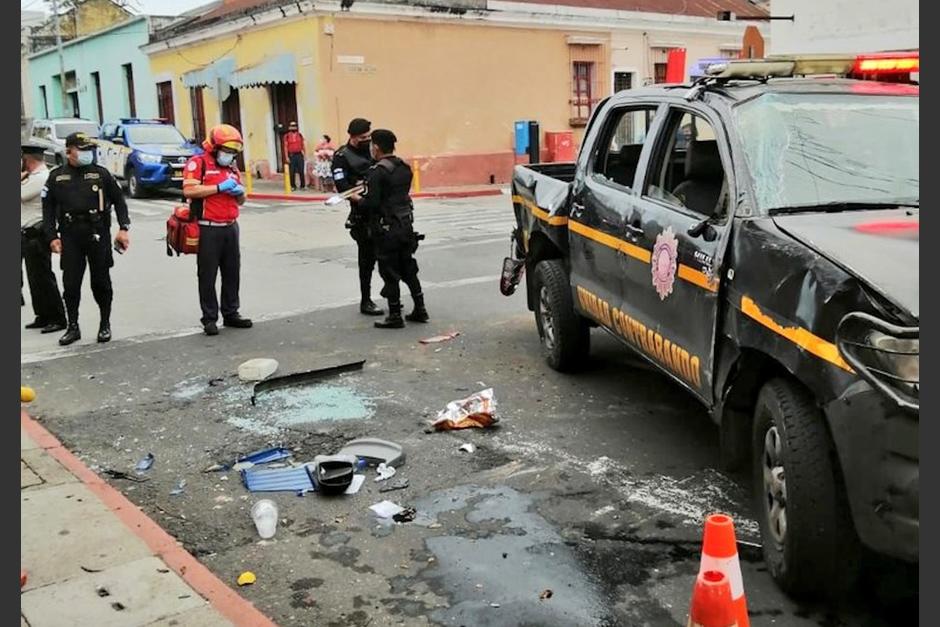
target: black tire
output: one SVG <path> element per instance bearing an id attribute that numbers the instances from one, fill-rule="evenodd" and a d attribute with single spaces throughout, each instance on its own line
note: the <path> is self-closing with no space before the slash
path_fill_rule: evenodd
<path id="1" fill-rule="evenodd" d="M 753 474 L 756 511 L 760 524 L 764 558 L 770 572 L 780 587 L 794 598 L 832 598 L 841 596 L 853 586 L 858 577 L 861 554 L 835 452 L 822 414 L 810 393 L 788 380 L 777 378 L 765 383 L 756 402 L 752 434 Z"/>
<path id="2" fill-rule="evenodd" d="M 125 178 L 127 182 L 129 196 L 136 199 L 142 198 L 146 195 L 145 191 L 133 169 L 128 169 L 125 174 Z"/>
<path id="3" fill-rule="evenodd" d="M 586 320 L 575 312 L 568 275 L 560 260 L 545 260 L 537 264 L 534 277 L 535 297 L 535 317 L 544 353 L 549 366 L 558 371 L 565 372 L 575 371 L 585 362 L 590 350 L 590 328 Z"/>

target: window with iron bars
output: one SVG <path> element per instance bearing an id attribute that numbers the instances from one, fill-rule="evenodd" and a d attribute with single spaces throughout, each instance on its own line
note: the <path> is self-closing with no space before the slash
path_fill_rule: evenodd
<path id="1" fill-rule="evenodd" d="M 596 103 L 594 83 L 595 79 L 595 62 L 574 61 L 572 65 L 572 99 L 570 100 L 571 110 L 570 125 L 575 126 L 585 126 L 593 108 Z"/>

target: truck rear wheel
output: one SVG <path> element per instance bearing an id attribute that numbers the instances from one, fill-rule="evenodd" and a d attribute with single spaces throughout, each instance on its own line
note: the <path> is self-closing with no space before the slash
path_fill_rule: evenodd
<path id="1" fill-rule="evenodd" d="M 590 328 L 586 320 L 575 312 L 568 276 L 560 260 L 545 260 L 537 264 L 534 277 L 536 298 L 535 315 L 542 346 L 548 363 L 553 369 L 564 372 L 574 371 L 584 363 L 589 352 L 590 342 Z"/>
<path id="2" fill-rule="evenodd" d="M 764 557 L 771 574 L 782 589 L 793 597 L 838 596 L 849 590 L 857 579 L 861 554 L 843 484 L 838 473 L 837 458 L 822 414 L 809 393 L 786 379 L 776 378 L 766 383 L 761 390 L 756 405 L 753 424 L 753 475 L 757 513 L 760 523 Z"/>

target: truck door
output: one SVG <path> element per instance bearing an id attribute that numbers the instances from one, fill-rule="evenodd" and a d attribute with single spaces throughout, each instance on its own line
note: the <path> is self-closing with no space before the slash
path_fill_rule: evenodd
<path id="1" fill-rule="evenodd" d="M 639 186 L 640 191 L 636 203 L 638 210 L 627 224 L 627 241 L 649 252 L 642 289 L 631 289 L 625 296 L 625 309 L 633 321 L 624 321 L 645 354 L 707 403 L 713 400 L 712 375 L 717 315 L 719 270 L 716 266 L 730 235 L 729 199 L 735 197 L 729 149 L 723 127 L 717 117 L 703 106 L 679 104 L 668 107 L 651 145 L 651 152 Z"/>
<path id="2" fill-rule="evenodd" d="M 583 173 L 575 183 L 569 221 L 572 284 L 576 306 L 585 314 L 603 324 L 609 322 L 579 305 L 578 286 L 604 300 L 611 306 L 618 306 L 623 298 L 623 274 L 630 262 L 624 258 L 623 225 L 636 208 L 635 179 L 646 136 L 656 117 L 658 105 L 639 103 L 612 107 L 591 136 L 585 139 L 585 145 L 592 147 L 589 153 L 581 156 L 579 170 Z"/>

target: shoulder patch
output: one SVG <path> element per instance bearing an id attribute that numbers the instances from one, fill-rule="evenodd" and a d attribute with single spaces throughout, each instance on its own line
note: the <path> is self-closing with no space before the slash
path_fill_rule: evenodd
<path id="1" fill-rule="evenodd" d="M 197 165 L 196 161 L 192 160 L 191 160 L 187 166 L 187 170 L 190 171 L 194 171 L 197 169 Z"/>

